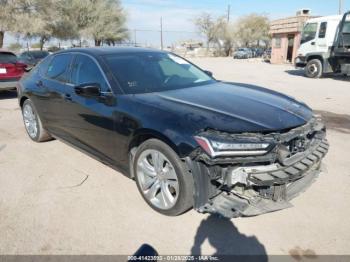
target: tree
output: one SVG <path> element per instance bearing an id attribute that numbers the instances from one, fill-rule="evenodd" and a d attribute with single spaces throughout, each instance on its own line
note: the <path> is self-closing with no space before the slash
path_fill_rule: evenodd
<path id="1" fill-rule="evenodd" d="M 30 5 L 30 0 L 0 0 L 0 48 L 4 47 L 3 46 L 5 34 L 7 32 L 18 32 L 21 27 L 21 23 L 22 23 L 21 19 L 23 14 L 27 12 Z"/>
<path id="2" fill-rule="evenodd" d="M 218 49 L 218 55 L 224 55 L 228 56 L 230 54 L 233 44 L 233 35 L 232 24 L 228 22 L 226 17 L 222 16 L 215 19 L 208 13 L 203 13 L 194 20 L 194 22 L 199 32 L 206 36 L 206 45 L 208 50 L 211 43 Z"/>
<path id="3" fill-rule="evenodd" d="M 203 13 L 194 19 L 194 23 L 197 28 L 198 31 L 206 37 L 206 44 L 207 50 L 208 50 L 211 43 L 216 39 L 218 26 L 217 28 L 214 18 L 208 13 Z"/>
<path id="4" fill-rule="evenodd" d="M 45 43 L 53 37 L 66 40 L 66 39 L 70 39 L 76 36 L 73 26 L 69 18 L 68 13 L 66 10 L 68 0 L 32 0 L 31 5 L 28 12 L 24 12 L 22 16 L 22 22 L 23 26 L 19 29 L 26 37 L 33 38 L 39 38 L 40 48 L 42 50 Z"/>
<path id="5" fill-rule="evenodd" d="M 235 30 L 234 34 L 236 39 L 243 45 L 246 46 L 253 45 L 260 46 L 260 41 L 263 41 L 267 46 L 270 41 L 269 33 L 270 23 L 268 16 L 255 14 L 254 13 L 240 18 L 235 24 Z"/>
<path id="6" fill-rule="evenodd" d="M 86 36 L 93 38 L 95 42 L 95 46 L 99 46 L 105 41 L 111 44 L 115 44 L 115 42 L 118 42 L 128 38 L 128 32 L 125 26 L 126 16 L 122 8 L 119 0 L 94 0 L 94 8 L 93 10 L 90 24 L 87 27 L 85 31 Z"/>
<path id="7" fill-rule="evenodd" d="M 41 50 L 45 43 L 52 38 L 56 38 L 66 40 L 81 39 L 82 37 L 93 38 L 97 47 L 104 42 L 110 45 L 114 44 L 128 38 L 128 31 L 125 25 L 126 21 L 126 16 L 119 0 L 0 0 L 1 9 L 0 10 L 0 47 L 2 47 L 5 31 L 18 32 L 29 38 L 39 38 Z"/>
<path id="8" fill-rule="evenodd" d="M 71 6 L 68 11 L 70 14 L 70 21 L 73 23 L 80 38 L 82 37 L 93 38 L 96 46 L 100 46 L 104 42 L 109 45 L 113 45 L 116 43 L 128 38 L 128 31 L 125 25 L 126 21 L 126 16 L 119 0 L 70 0 Z"/>

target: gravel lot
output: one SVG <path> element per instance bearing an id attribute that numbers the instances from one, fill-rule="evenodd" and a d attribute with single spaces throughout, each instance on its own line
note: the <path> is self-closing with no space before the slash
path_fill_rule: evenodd
<path id="1" fill-rule="evenodd" d="M 324 254 L 350 254 L 350 171 L 349 151 L 350 147 L 350 78 L 328 78 L 317 80 L 308 79 L 290 66 L 271 65 L 255 61 L 237 61 L 227 58 L 202 58 L 192 60 L 204 69 L 211 70 L 217 79 L 263 86 L 285 93 L 304 101 L 324 116 L 329 128 L 328 136 L 331 145 L 331 149 L 325 160 L 326 170 L 308 190 L 293 201 L 293 208 L 252 218 L 242 218 L 226 221 L 191 211 L 179 217 L 166 217 L 153 212 L 141 198 L 133 181 L 76 150 L 59 141 L 37 144 L 31 141 L 25 133 L 15 95 L 10 93 L 0 93 L 0 254 L 132 254 L 142 243 L 149 243 L 158 250 L 160 254 L 189 254 L 192 252 L 206 254 L 288 254 L 296 258 L 300 256 L 314 257 Z"/>

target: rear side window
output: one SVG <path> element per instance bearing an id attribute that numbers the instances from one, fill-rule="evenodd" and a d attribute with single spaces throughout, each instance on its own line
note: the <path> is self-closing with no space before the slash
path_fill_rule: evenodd
<path id="1" fill-rule="evenodd" d="M 46 76 L 51 79 L 63 82 L 67 82 L 68 78 L 68 71 L 72 56 L 69 54 L 62 54 L 60 55 L 56 55 L 52 60 L 47 70 Z"/>
<path id="2" fill-rule="evenodd" d="M 319 34 L 318 37 L 321 38 L 325 38 L 327 30 L 327 22 L 322 22 L 320 26 Z"/>
<path id="3" fill-rule="evenodd" d="M 36 66 L 34 70 L 38 70 L 38 71 L 40 75 L 40 76 L 44 77 L 47 71 L 48 71 L 48 67 L 50 64 L 52 57 L 48 57 L 43 60 Z"/>
<path id="4" fill-rule="evenodd" d="M 15 54 L 11 53 L 4 52 L 0 52 L 0 63 L 16 63 L 17 61 L 17 56 Z"/>

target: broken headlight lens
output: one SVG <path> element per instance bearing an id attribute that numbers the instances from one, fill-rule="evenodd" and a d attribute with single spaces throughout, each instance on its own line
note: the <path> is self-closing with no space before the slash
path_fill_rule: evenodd
<path id="1" fill-rule="evenodd" d="M 213 139 L 205 138 L 207 137 L 196 136 L 195 139 L 204 151 L 209 155 L 213 157 L 222 156 L 254 156 L 266 154 L 269 151 L 270 145 L 269 143 L 247 142 L 232 142 L 220 141 Z"/>

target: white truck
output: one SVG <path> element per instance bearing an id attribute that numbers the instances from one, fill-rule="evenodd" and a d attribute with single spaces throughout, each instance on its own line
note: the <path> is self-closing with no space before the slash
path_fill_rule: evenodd
<path id="1" fill-rule="evenodd" d="M 304 68 L 306 76 L 312 78 L 319 78 L 328 73 L 340 73 L 344 75 L 350 75 L 350 11 L 343 15 L 319 17 L 308 20 L 305 25 L 302 34 L 301 41 L 301 45 L 298 51 L 298 55 L 295 60 L 295 67 Z"/>

